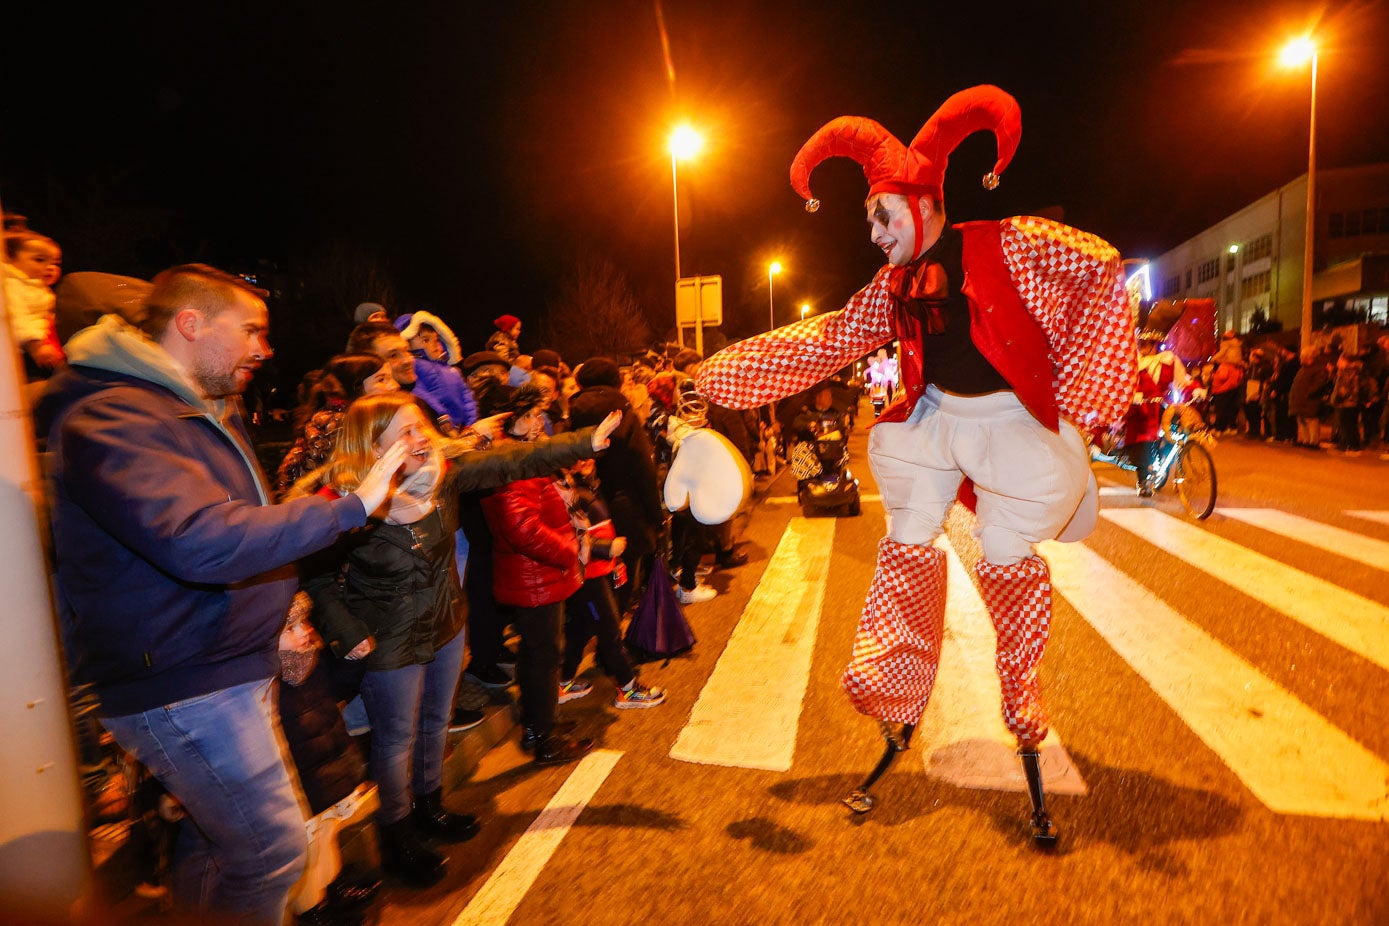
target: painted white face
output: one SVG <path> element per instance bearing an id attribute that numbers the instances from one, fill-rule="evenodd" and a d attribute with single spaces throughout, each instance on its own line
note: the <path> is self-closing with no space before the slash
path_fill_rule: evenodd
<path id="1" fill-rule="evenodd" d="M 402 469 L 403 474 L 410 475 L 419 470 L 428 457 L 430 443 L 424 418 L 416 405 L 412 404 L 401 407 L 376 443 L 376 449 L 379 454 L 384 454 L 399 438 L 404 440 L 407 453 Z"/>
<path id="2" fill-rule="evenodd" d="M 871 242 L 882 250 L 888 262 L 894 266 L 903 266 L 911 262 L 915 255 L 916 245 L 916 233 L 909 201 L 905 196 L 889 193 L 879 193 L 869 198 L 866 204 L 867 220 L 869 224 Z"/>

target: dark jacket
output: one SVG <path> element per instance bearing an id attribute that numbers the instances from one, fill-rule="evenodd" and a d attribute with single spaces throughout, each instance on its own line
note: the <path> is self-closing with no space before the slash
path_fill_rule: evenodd
<path id="1" fill-rule="evenodd" d="M 365 780 L 365 768 L 361 754 L 346 729 L 342 714 L 333 693 L 327 658 L 324 654 L 300 686 L 281 684 L 278 697 L 281 724 L 300 783 L 313 816 L 321 813 L 346 797 Z"/>
<path id="2" fill-rule="evenodd" d="M 549 475 L 579 460 L 592 457 L 592 429 L 530 443 L 509 443 L 491 450 L 465 453 L 449 462 L 438 495 L 438 507 L 414 525 L 404 526 L 375 521 L 343 538 L 335 547 L 304 562 L 304 587 L 314 600 L 313 621 L 337 658 L 343 658 L 369 635 L 375 637 L 376 647 L 364 662 L 367 670 L 379 671 L 432 662 L 436 649 L 451 640 L 463 626 L 467 613 L 454 564 L 455 500 L 458 492 L 499 486 L 518 479 Z"/>
<path id="3" fill-rule="evenodd" d="M 110 315 L 77 336 L 68 345 L 72 365 L 52 380 L 37 412 L 39 427 L 48 433 L 59 608 L 74 682 L 94 684 L 103 717 L 131 714 L 273 676 L 278 672 L 277 640 L 296 586 L 292 562 L 332 543 L 341 532 L 365 524 L 365 513 L 355 495 L 339 499 L 307 498 L 274 507 L 239 416 L 224 416 L 194 393 L 168 354 Z"/>
<path id="4" fill-rule="evenodd" d="M 1301 366 L 1294 378 L 1289 396 L 1289 413 L 1295 417 L 1302 418 L 1319 417 L 1323 400 L 1330 390 L 1331 378 L 1324 362 L 1314 362 Z"/>
<path id="5" fill-rule="evenodd" d="M 494 539 L 494 594 L 498 602 L 518 607 L 537 607 L 563 601 L 582 586 L 584 579 L 579 559 L 578 539 L 570 519 L 568 508 L 555 486 L 552 478 L 542 477 L 512 482 L 482 500 L 482 505 Z"/>
<path id="6" fill-rule="evenodd" d="M 655 550 L 657 537 L 665 516 L 660 496 L 652 444 L 640 421 L 619 389 L 603 385 L 588 386 L 572 397 L 570 404 L 571 427 L 597 426 L 611 411 L 621 411 L 624 419 L 613 435 L 611 445 L 595 462 L 602 497 L 606 500 L 617 534 L 627 538 L 629 556 L 645 556 Z"/>

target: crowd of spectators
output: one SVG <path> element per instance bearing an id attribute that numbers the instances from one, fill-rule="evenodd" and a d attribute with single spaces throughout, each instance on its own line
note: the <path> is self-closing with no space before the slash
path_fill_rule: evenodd
<path id="1" fill-rule="evenodd" d="M 303 377 L 290 418 L 293 433 L 275 470 L 269 471 L 240 397 L 271 353 L 265 291 L 205 264 L 172 267 L 149 283 L 117 277 L 98 282 L 97 322 L 60 344 L 53 311 L 60 253 L 56 243 L 16 222 L 7 225 L 5 283 L 15 334 L 37 402 L 35 418 L 49 480 L 58 599 L 93 818 L 129 814 L 129 768 L 162 792 L 163 819 L 178 820 L 166 888 L 179 908 L 251 922 L 359 923 L 381 882 L 371 871 L 342 870 L 335 842 L 341 826 L 372 819 L 383 870 L 406 886 L 427 887 L 447 872 L 442 846 L 472 838 L 482 821 L 444 806 L 443 767 L 449 737 L 484 719 L 458 701 L 461 682 L 493 694 L 517 687 L 523 746 L 539 766 L 578 760 L 594 746 L 556 711 L 608 679 L 612 705 L 623 710 L 659 707 L 666 692 L 641 682 L 621 630 L 649 581 L 673 581 L 658 556 L 680 563 L 680 599 L 693 605 L 717 594 L 700 576 L 744 563 L 727 526 L 708 528 L 662 505 L 662 471 L 672 452 L 664 427 L 673 415 L 698 428 L 719 420 L 752 462 L 761 421 L 707 406 L 692 389 L 696 354 L 569 358 L 550 348 L 524 353 L 520 319 L 501 315 L 492 337 L 469 352 L 441 317 L 422 311 L 395 315 L 378 303 L 363 303 L 343 322 L 343 351 Z M 592 681 L 581 673 L 587 647 L 597 644 Z"/>
<path id="2" fill-rule="evenodd" d="M 1338 339 L 1325 346 L 1310 346 L 1299 352 L 1273 341 L 1256 344 L 1247 352 L 1234 332 L 1226 332 L 1215 355 L 1195 372 L 1195 384 L 1208 393 L 1207 422 L 1218 436 L 1237 436 L 1354 456 L 1369 448 L 1389 449 L 1389 334 L 1358 350 L 1345 349 Z M 1389 452 L 1381 452 L 1380 457 L 1389 461 Z"/>

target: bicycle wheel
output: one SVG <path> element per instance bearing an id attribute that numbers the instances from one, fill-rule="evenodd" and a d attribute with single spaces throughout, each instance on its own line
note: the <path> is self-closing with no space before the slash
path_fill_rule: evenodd
<path id="1" fill-rule="evenodd" d="M 1212 457 L 1204 446 L 1194 441 L 1187 441 L 1183 445 L 1177 460 L 1172 478 L 1177 493 L 1183 505 L 1190 514 L 1198 520 L 1207 518 L 1215 507 L 1217 492 L 1217 477 Z"/>

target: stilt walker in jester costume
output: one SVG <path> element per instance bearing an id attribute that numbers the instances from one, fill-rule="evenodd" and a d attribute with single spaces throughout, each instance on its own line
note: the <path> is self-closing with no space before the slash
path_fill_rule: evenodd
<path id="1" fill-rule="evenodd" d="M 1042 792 L 1038 750 L 1050 727 L 1037 679 L 1052 614 L 1049 570 L 1034 545 L 1045 540 L 1079 541 L 1094 528 L 1098 496 L 1081 430 L 1122 420 L 1134 392 L 1136 371 L 1134 331 L 1116 249 L 1094 235 L 1036 216 L 948 225 L 942 190 L 949 155 L 965 136 L 986 129 L 997 138 L 998 158 L 983 184 L 994 189 L 1021 141 L 1021 115 L 1015 99 L 995 86 L 976 86 L 949 97 L 907 147 L 872 119 L 845 116 L 827 123 L 802 147 L 791 165 L 791 183 L 811 213 L 820 207 L 810 190 L 809 175 L 825 158 L 845 156 L 861 164 L 870 187 L 865 206 L 872 239 L 888 262 L 843 308 L 734 344 L 705 361 L 697 377 L 700 394 L 728 408 L 755 407 L 795 393 L 896 339 L 904 397 L 880 416 L 870 432 L 869 457 L 889 520 L 842 686 L 856 710 L 881 722 L 888 747 L 878 767 L 846 801 L 858 813 L 874 806 L 868 788 L 908 743 L 930 697 L 939 661 L 946 601 L 946 557 L 934 544 L 956 499 L 973 509 L 982 556 L 975 571 L 997 634 L 996 668 L 1001 683 L 1003 719 L 1016 740 L 1031 794 L 1033 836 L 1043 846 L 1056 840 Z"/>

